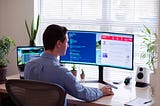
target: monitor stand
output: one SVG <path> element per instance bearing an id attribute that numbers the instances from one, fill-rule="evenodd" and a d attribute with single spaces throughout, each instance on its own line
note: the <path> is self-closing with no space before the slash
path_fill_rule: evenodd
<path id="1" fill-rule="evenodd" d="M 103 66 L 98 66 L 99 70 L 99 78 L 98 82 L 104 84 L 111 86 L 113 88 L 117 89 L 119 88 L 109 83 L 104 81 L 103 78 Z"/>

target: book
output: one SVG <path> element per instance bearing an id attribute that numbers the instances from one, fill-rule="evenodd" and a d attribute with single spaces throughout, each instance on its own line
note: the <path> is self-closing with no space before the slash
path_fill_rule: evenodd
<path id="1" fill-rule="evenodd" d="M 152 99 L 147 99 L 138 97 L 124 104 L 126 106 L 152 106 L 153 102 Z"/>

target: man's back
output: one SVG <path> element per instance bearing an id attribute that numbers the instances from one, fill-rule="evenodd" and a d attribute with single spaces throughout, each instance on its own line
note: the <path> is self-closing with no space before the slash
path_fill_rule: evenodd
<path id="1" fill-rule="evenodd" d="M 90 101 L 95 100 L 99 98 L 103 95 L 101 91 L 99 89 L 95 88 L 91 88 L 85 87 L 78 82 L 77 82 L 75 78 L 70 71 L 69 71 L 64 67 L 59 65 L 59 63 L 58 59 L 54 57 L 54 56 L 50 54 L 44 53 L 40 58 L 32 61 L 28 63 L 25 67 L 24 73 L 24 77 L 25 79 L 36 80 L 53 83 L 56 83 L 63 87 L 66 91 L 69 94 L 73 96 L 86 101 Z"/>
<path id="2" fill-rule="evenodd" d="M 63 82 L 62 83 L 64 76 L 64 74 L 68 73 L 69 71 L 63 67 L 60 66 L 57 59 L 54 57 L 48 54 L 43 54 L 41 57 L 28 63 L 25 68 L 24 75 L 25 79 L 39 80 L 47 82 L 57 83 L 61 85 Z"/>

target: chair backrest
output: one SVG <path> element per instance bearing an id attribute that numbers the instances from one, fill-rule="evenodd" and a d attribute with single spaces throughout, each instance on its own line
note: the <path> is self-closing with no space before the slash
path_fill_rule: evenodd
<path id="1" fill-rule="evenodd" d="M 64 89 L 60 86 L 56 84 L 47 83 L 43 82 L 29 80 L 17 79 L 11 79 L 6 81 L 6 89 L 9 95 L 13 101 L 16 105 L 17 106 L 64 106 L 65 102 L 66 93 Z"/>

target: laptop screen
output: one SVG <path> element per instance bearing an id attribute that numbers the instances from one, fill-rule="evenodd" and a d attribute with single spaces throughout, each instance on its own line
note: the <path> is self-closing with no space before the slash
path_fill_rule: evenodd
<path id="1" fill-rule="evenodd" d="M 18 46 L 17 49 L 17 66 L 25 66 L 26 63 L 41 56 L 44 51 L 44 50 L 43 46 L 33 46 L 35 47 L 29 46 Z"/>

